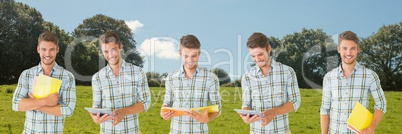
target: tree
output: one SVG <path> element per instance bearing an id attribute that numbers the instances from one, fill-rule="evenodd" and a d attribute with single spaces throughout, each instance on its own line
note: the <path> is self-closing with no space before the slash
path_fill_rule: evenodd
<path id="1" fill-rule="evenodd" d="M 108 31 L 112 31 L 118 34 L 123 45 L 123 59 L 127 62 L 141 67 L 143 66 L 143 62 L 142 58 L 139 54 L 139 52 L 135 50 L 135 41 L 133 37 L 133 34 L 129 28 L 123 20 L 119 20 L 100 14 L 99 14 L 84 20 L 83 19 L 83 23 L 76 28 L 72 34 L 75 39 L 72 43 L 71 50 L 71 62 L 74 72 L 82 76 L 91 76 L 105 66 L 106 62 L 103 56 L 100 51 L 99 46 L 98 37 L 104 33 Z M 85 79 L 80 82 L 87 82 L 91 80 L 89 80 Z"/>
<path id="2" fill-rule="evenodd" d="M 37 43 L 37 39 L 40 33 L 44 31 L 42 15 L 34 8 L 29 7 L 28 5 L 17 2 L 17 3 L 12 0 L 2 0 L 0 3 L 0 47 L 0 73 L 0 84 L 7 84 L 16 83 L 22 71 L 26 69 L 39 64 L 40 59 L 38 54 L 36 50 Z"/>
<path id="3" fill-rule="evenodd" d="M 132 33 L 130 28 L 125 24 L 124 20 L 120 20 L 116 19 L 100 14 L 99 14 L 84 20 L 82 25 L 81 23 L 75 30 L 74 29 L 73 36 L 78 38 L 79 37 L 89 36 L 97 38 L 104 33 L 108 31 L 112 31 L 118 34 L 120 38 L 123 45 L 124 53 L 124 59 L 128 62 L 141 67 L 143 66 L 143 60 L 139 53 L 136 49 L 134 37 L 133 33 Z"/>
<path id="4" fill-rule="evenodd" d="M 361 64 L 377 73 L 380 78 L 382 88 L 385 90 L 397 90 L 402 91 L 402 21 L 398 24 L 393 24 L 381 27 L 378 32 L 371 36 L 367 38 L 363 38 L 360 45 L 361 49 L 360 54 L 359 52 L 358 60 Z"/>
<path id="5" fill-rule="evenodd" d="M 331 56 L 337 55 L 336 50 L 337 49 L 333 49 L 335 45 L 332 39 L 325 33 L 320 29 L 316 30 L 303 28 L 301 32 L 296 32 L 293 34 L 286 35 L 281 42 L 283 43 L 281 47 L 276 49 L 279 52 L 276 52 L 278 55 L 276 59 L 278 61 L 293 68 L 297 74 L 298 83 L 300 87 L 309 88 L 311 87 L 318 88 L 322 85 L 322 79 L 328 69 L 328 63 L 333 63 L 338 64 L 338 60 L 328 62 L 327 58 Z M 326 48 L 333 48 L 329 50 Z"/>
<path id="6" fill-rule="evenodd" d="M 214 68 L 210 71 L 213 72 L 219 79 L 219 81 L 220 85 L 224 85 L 225 84 L 230 83 L 231 80 L 230 79 L 229 74 L 228 76 L 227 72 L 220 68 Z"/>

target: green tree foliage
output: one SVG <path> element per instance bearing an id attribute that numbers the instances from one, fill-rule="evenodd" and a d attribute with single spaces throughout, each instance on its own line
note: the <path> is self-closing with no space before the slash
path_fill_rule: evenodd
<path id="1" fill-rule="evenodd" d="M 0 57 L 0 84 L 16 83 L 18 79 L 21 72 L 26 69 L 39 64 L 40 59 L 36 49 L 37 45 L 37 39 L 39 34 L 44 31 L 42 15 L 34 8 L 29 7 L 28 5 L 12 1 L 14 0 L 2 0 L 0 3 Z"/>
<path id="2" fill-rule="evenodd" d="M 102 54 L 101 55 L 98 39 L 99 36 L 108 31 L 112 31 L 118 34 L 120 38 L 123 45 L 123 59 L 127 62 L 142 67 L 143 65 L 143 61 L 139 54 L 135 49 L 135 45 L 136 43 L 133 37 L 133 34 L 129 28 L 123 20 L 116 19 L 100 14 L 99 14 L 89 18 L 85 19 L 82 24 L 77 27 L 71 35 L 76 38 L 71 44 L 71 59 L 65 59 L 67 60 L 71 60 L 72 67 L 74 70 L 73 72 L 83 76 L 91 76 L 105 66 L 107 62 L 105 60 Z M 87 80 L 82 80 L 82 84 L 86 84 Z"/>
<path id="3" fill-rule="evenodd" d="M 210 71 L 212 72 L 218 77 L 220 85 L 224 85 L 225 84 L 230 83 L 231 80 L 227 72 L 224 70 L 220 68 L 214 68 Z"/>
<path id="4" fill-rule="evenodd" d="M 133 33 L 132 33 L 130 28 L 125 24 L 124 20 L 120 20 L 116 19 L 100 14 L 99 14 L 84 20 L 82 25 L 81 23 L 75 30 L 74 29 L 73 36 L 77 38 L 81 37 L 85 37 L 89 36 L 97 38 L 104 33 L 108 31 L 112 31 L 118 34 L 120 38 L 123 45 L 124 53 L 123 57 L 125 61 L 141 67 L 143 66 L 143 60 L 139 53 L 136 49 L 136 42 L 133 37 L 134 37 Z"/>
<path id="5" fill-rule="evenodd" d="M 383 26 L 379 29 L 377 33 L 367 38 L 362 39 L 360 46 L 361 50 L 358 57 L 359 62 L 366 67 L 371 69 L 377 73 L 381 81 L 381 85 L 384 90 L 397 90 L 402 91 L 402 22 L 399 23 Z"/>
<path id="6" fill-rule="evenodd" d="M 328 57 L 336 55 L 336 49 L 328 50 L 326 49 L 330 47 L 334 48 L 334 43 L 332 39 L 324 32 L 320 29 L 316 30 L 303 28 L 301 32 L 296 32 L 293 34 L 286 35 L 281 42 L 283 43 L 281 47 L 276 49 L 278 54 L 276 60 L 291 67 L 295 70 L 297 76 L 299 87 L 307 88 L 311 87 L 318 88 L 322 85 L 322 79 L 326 72 L 328 67 L 328 63 L 334 63 L 338 64 L 338 60 L 328 62 L 327 59 Z"/>

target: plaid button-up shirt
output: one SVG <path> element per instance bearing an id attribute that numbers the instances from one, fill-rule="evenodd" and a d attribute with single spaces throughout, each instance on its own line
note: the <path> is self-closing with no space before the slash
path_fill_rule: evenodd
<path id="1" fill-rule="evenodd" d="M 204 68 L 197 67 L 196 71 L 190 79 L 186 79 L 184 71 L 182 66 L 181 69 L 178 70 L 169 75 L 166 79 L 166 84 L 165 82 L 166 90 L 163 105 L 167 105 L 169 107 L 192 108 L 203 107 L 210 105 L 219 105 L 219 111 L 221 111 L 221 99 L 219 89 L 219 81 L 217 77 L 211 72 Z M 198 121 L 187 116 L 178 116 L 171 119 L 170 133 L 173 134 L 203 134 L 208 133 L 208 127 L 207 123 L 202 123 Z"/>
<path id="2" fill-rule="evenodd" d="M 348 79 L 344 76 L 341 66 L 334 69 L 326 74 L 324 78 L 323 85 L 322 105 L 320 111 L 321 115 L 330 115 L 329 128 L 329 133 L 354 133 L 347 128 L 347 120 L 353 109 L 356 103 L 356 102 L 360 102 L 363 106 L 368 107 L 369 99 L 369 95 L 372 94 L 375 104 L 374 108 L 381 111 L 386 112 L 386 100 L 383 91 L 381 87 L 379 78 L 375 72 L 360 65 L 356 64 L 353 72 Z"/>
<path id="3" fill-rule="evenodd" d="M 114 75 L 112 70 L 109 65 L 108 65 L 95 74 L 94 74 L 92 78 L 93 100 L 93 108 L 101 108 L 111 110 L 111 111 L 134 105 L 138 102 L 144 103 L 143 104 L 146 112 L 150 106 L 151 102 L 151 96 L 150 91 L 148 85 L 146 74 L 142 70 L 142 69 L 130 63 L 126 63 L 123 59 L 121 69 L 117 77 Z M 115 126 L 112 125 L 114 121 L 110 120 L 100 124 L 100 133 L 135 133 L 140 132 L 138 118 L 138 114 L 131 114 L 124 117 L 120 123 Z"/>
<path id="4" fill-rule="evenodd" d="M 262 72 L 258 66 L 254 66 L 247 72 L 242 76 L 242 108 L 247 107 L 252 109 L 258 111 L 262 112 L 269 109 L 282 106 L 286 103 L 290 102 L 293 104 L 295 111 L 299 108 L 301 100 L 296 75 L 293 69 L 290 67 L 280 63 L 272 60 L 271 64 L 270 69 L 267 76 L 263 76 Z M 276 116 L 267 126 L 262 126 L 261 121 L 257 121 L 251 124 L 250 125 L 250 131 L 256 133 L 285 133 L 289 131 L 289 127 L 288 114 L 284 114 Z"/>
<path id="5" fill-rule="evenodd" d="M 75 81 L 74 77 L 70 72 L 59 66 L 55 63 L 50 74 L 50 78 L 51 77 L 62 80 L 62 84 L 59 90 L 60 97 L 58 103 L 60 105 L 61 115 L 63 116 L 56 116 L 39 111 L 35 110 L 26 111 L 26 116 L 24 128 L 25 133 L 63 133 L 64 123 L 64 117 L 71 116 L 75 108 L 76 100 Z M 21 99 L 25 98 L 29 98 L 28 92 L 32 94 L 33 90 L 34 82 L 34 77 L 44 73 L 43 71 L 39 63 L 39 65 L 23 71 L 19 78 L 18 84 L 15 91 L 12 102 L 12 109 L 18 112 L 18 109 Z"/>

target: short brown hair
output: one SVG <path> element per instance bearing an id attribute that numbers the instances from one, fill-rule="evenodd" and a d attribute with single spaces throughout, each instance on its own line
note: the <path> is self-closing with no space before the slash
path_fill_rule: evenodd
<path id="1" fill-rule="evenodd" d="M 354 32 L 350 31 L 345 31 L 341 33 L 338 38 L 338 44 L 340 44 L 342 40 L 349 40 L 354 41 L 357 45 L 359 44 L 359 40 L 357 36 Z"/>
<path id="2" fill-rule="evenodd" d="M 246 44 L 248 48 L 258 48 L 256 47 L 263 48 L 268 48 L 269 44 L 270 46 L 267 36 L 262 33 L 258 32 L 254 32 L 248 39 Z"/>
<path id="3" fill-rule="evenodd" d="M 193 35 L 189 34 L 184 36 L 180 39 L 180 46 L 183 47 L 187 48 L 200 49 L 201 44 L 200 43 L 197 37 Z"/>
<path id="4" fill-rule="evenodd" d="M 56 35 L 49 31 L 44 31 L 46 32 L 41 33 L 38 38 L 38 45 L 39 45 L 41 41 L 45 41 L 52 42 L 55 44 L 57 45 L 55 46 L 59 46 L 58 43 L 59 41 Z"/>
<path id="5" fill-rule="evenodd" d="M 99 43 L 100 45 L 104 44 L 113 43 L 117 44 L 121 44 L 120 38 L 119 37 L 116 33 L 112 32 L 106 32 L 100 36 L 99 39 Z"/>

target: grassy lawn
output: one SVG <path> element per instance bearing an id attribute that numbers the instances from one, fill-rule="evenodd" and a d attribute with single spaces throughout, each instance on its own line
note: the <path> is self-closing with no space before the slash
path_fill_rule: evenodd
<path id="1" fill-rule="evenodd" d="M 302 101 L 300 109 L 296 112 L 290 113 L 290 127 L 292 132 L 296 134 L 303 133 L 309 134 L 314 133 L 320 133 L 320 119 L 319 108 L 321 104 L 321 90 L 301 89 Z M 223 108 L 222 113 L 218 118 L 209 123 L 210 133 L 226 133 L 230 134 L 235 133 L 248 133 L 249 129 L 249 125 L 244 124 L 240 117 L 232 110 L 241 107 L 241 88 L 221 88 L 221 92 Z M 66 119 L 64 131 L 66 134 L 87 133 L 99 133 L 99 125 L 93 123 L 92 119 L 84 109 L 84 107 L 91 107 L 92 95 L 91 86 L 77 86 L 77 102 L 74 114 Z M 12 96 L 15 89 L 15 85 L 2 85 L 0 88 L 0 133 L 21 133 L 23 128 L 25 117 L 25 113 L 12 111 L 11 104 Z M 169 133 L 170 121 L 163 120 L 159 115 L 159 110 L 163 100 L 164 92 L 164 88 L 151 88 L 152 98 L 152 105 L 148 112 L 140 113 L 140 128 L 143 134 Z M 377 129 L 376 133 L 398 133 L 402 131 L 402 127 L 400 127 L 400 123 L 402 120 L 402 92 L 385 92 L 387 100 L 387 111 Z M 373 105 L 369 108 L 373 113 Z M 371 100 L 370 105 L 375 103 Z"/>

